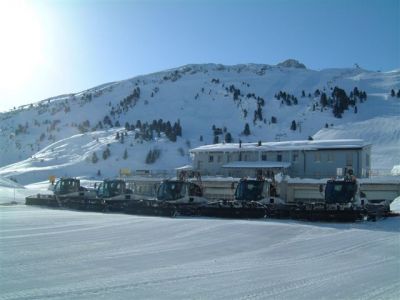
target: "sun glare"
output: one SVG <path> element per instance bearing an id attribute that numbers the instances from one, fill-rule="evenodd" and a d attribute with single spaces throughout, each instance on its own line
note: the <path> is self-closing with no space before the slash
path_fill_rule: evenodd
<path id="1" fill-rule="evenodd" d="M 39 21 L 39 17 L 29 2 L 23 1 L 17 1 L 13 0 L 7 1 L 0 0 L 0 36 L 1 40 L 0 55 L 0 89 L 9 92 L 23 87 L 24 84 L 34 76 L 37 69 L 43 60 L 42 45 L 42 29 Z"/>

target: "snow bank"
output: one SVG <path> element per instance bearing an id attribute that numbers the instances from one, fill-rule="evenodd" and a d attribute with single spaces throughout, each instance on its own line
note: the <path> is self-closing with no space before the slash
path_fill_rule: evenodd
<path id="1" fill-rule="evenodd" d="M 23 186 L 7 178 L 0 176 L 0 187 L 15 188 L 24 188 Z"/>
<path id="2" fill-rule="evenodd" d="M 391 203 L 390 207 L 391 211 L 398 212 L 400 213 L 400 197 L 398 197 Z"/>
<path id="3" fill-rule="evenodd" d="M 52 192 L 47 189 L 48 184 L 42 183 L 35 184 L 31 186 L 25 187 L 6 178 L 0 176 L 0 205 L 15 204 L 25 204 L 25 197 L 39 193 L 43 193 L 47 194 Z"/>
<path id="4" fill-rule="evenodd" d="M 9 179 L 0 176 L 0 204 L 15 204 L 20 202 L 25 199 L 27 193 L 29 193 L 24 187 L 13 181 Z"/>
<path id="5" fill-rule="evenodd" d="M 37 193 L 38 191 L 21 188 L 16 188 L 0 187 L 0 205 L 13 204 L 24 204 L 25 202 L 25 197 L 32 195 Z"/>
<path id="6" fill-rule="evenodd" d="M 394 175 L 400 176 L 400 165 L 397 165 L 393 166 L 392 171 L 391 169 L 391 174 Z"/>

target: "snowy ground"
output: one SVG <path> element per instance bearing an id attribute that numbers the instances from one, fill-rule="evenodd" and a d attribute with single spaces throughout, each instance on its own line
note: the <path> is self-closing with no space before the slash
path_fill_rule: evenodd
<path id="1" fill-rule="evenodd" d="M 206 218 L 171 218 L 143 217 L 119 214 L 91 213 L 33 207 L 18 205 L 0 205 L 0 299 L 166 299 L 323 299 L 400 299 L 400 218 L 390 218 L 382 221 L 350 224 L 312 223 L 283 220 L 226 220 Z M 1 187 L 0 196 L 7 189 Z"/>

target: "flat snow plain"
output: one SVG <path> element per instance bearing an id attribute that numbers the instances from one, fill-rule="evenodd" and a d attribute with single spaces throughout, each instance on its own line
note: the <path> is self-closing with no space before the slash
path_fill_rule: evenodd
<path id="1" fill-rule="evenodd" d="M 81 212 L 19 205 L 0 205 L 0 299 L 272 299 L 400 299 L 400 218 L 390 218 L 376 222 L 366 222 L 349 224 L 300 222 L 287 220 L 229 220 L 206 218 L 167 218 Z"/>

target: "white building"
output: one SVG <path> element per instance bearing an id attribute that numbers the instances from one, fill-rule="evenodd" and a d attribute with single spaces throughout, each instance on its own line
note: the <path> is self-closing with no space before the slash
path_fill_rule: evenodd
<path id="1" fill-rule="evenodd" d="M 282 172 L 292 177 L 309 178 L 325 178 L 345 174 L 346 170 L 352 169 L 355 176 L 360 178 L 368 177 L 371 167 L 370 158 L 372 145 L 364 142 L 363 140 L 350 139 L 345 140 L 292 141 L 280 142 L 254 143 L 236 143 L 207 145 L 195 148 L 190 151 L 194 158 L 193 165 L 193 169 L 200 172 L 203 175 L 216 175 L 240 177 L 249 176 L 254 177 L 259 172 L 263 172 L 264 176 L 269 176 L 273 173 Z"/>

